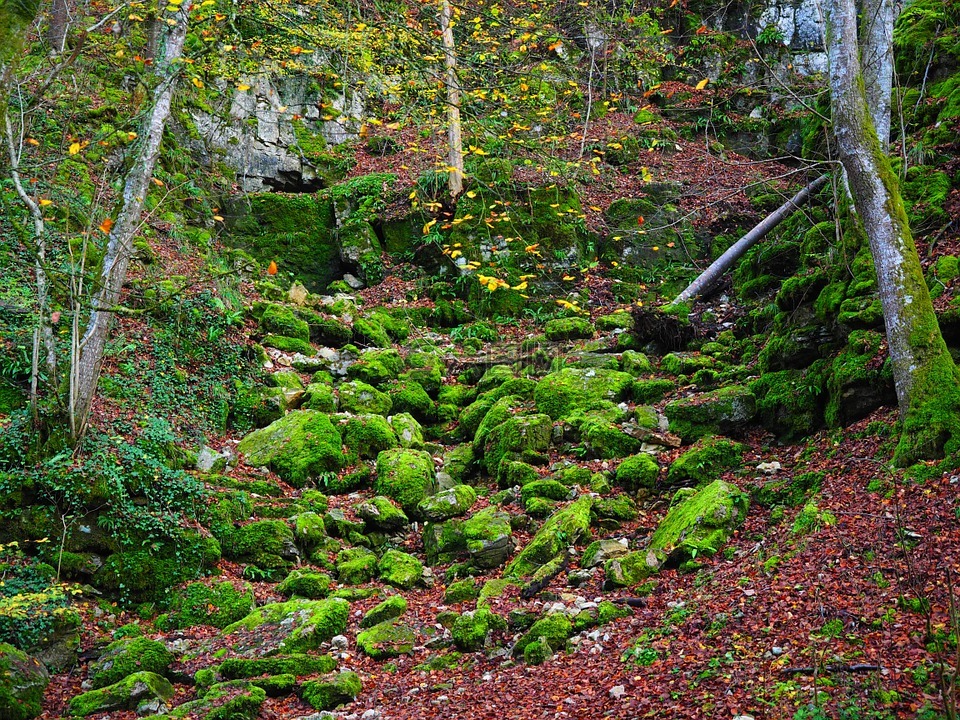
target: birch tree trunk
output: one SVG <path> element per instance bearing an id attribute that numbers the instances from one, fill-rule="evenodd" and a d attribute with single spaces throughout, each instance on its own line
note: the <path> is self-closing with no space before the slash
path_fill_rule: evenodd
<path id="1" fill-rule="evenodd" d="M 461 129 L 460 108 L 460 88 L 456 68 L 456 55 L 453 31 L 452 7 L 449 0 L 441 0 L 441 9 L 440 18 L 445 60 L 445 80 L 447 99 L 448 131 L 448 163 L 450 167 L 448 185 L 451 197 L 456 198 L 462 192 L 464 168 Z"/>
<path id="2" fill-rule="evenodd" d="M 866 101 L 881 145 L 885 150 L 889 143 L 891 123 L 891 99 L 894 68 L 893 41 L 893 27 L 898 13 L 894 0 L 862 0 L 859 41 L 860 45 L 860 64 L 863 74 Z"/>
<path id="3" fill-rule="evenodd" d="M 960 437 L 960 377 L 941 335 L 899 191 L 899 185 L 874 124 L 865 78 L 867 68 L 862 65 L 858 39 L 857 14 L 853 0 L 829 0 L 826 17 L 833 129 L 856 209 L 868 238 L 875 266 L 897 396 L 903 427 L 894 460 L 903 466 L 924 458 L 933 458 L 958 449 Z"/>
<path id="4" fill-rule="evenodd" d="M 114 313 L 133 253 L 132 241 L 141 221 L 144 201 L 160 150 L 162 138 L 169 115 L 188 26 L 189 3 L 183 3 L 173 17 L 173 22 L 165 36 L 161 62 L 157 64 L 158 83 L 153 92 L 153 103 L 141 133 L 141 146 L 126 177 L 121 208 L 110 232 L 98 284 L 94 291 L 91 314 L 82 338 L 75 339 L 71 361 L 69 416 L 71 438 L 76 442 L 85 430 L 96 389 Z"/>

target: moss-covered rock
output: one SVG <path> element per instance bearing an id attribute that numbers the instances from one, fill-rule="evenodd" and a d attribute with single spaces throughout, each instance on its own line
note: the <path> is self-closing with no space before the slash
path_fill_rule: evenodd
<path id="1" fill-rule="evenodd" d="M 524 486 L 529 483 L 540 480 L 540 475 L 536 468 L 529 464 L 518 460 L 512 460 L 503 458 L 497 468 L 497 479 L 499 487 L 504 488 L 509 488 L 517 486 Z"/>
<path id="2" fill-rule="evenodd" d="M 253 591 L 250 585 L 244 584 L 239 588 L 229 581 L 213 584 L 208 584 L 201 582 L 192 583 L 177 594 L 173 607 L 172 620 L 177 627 L 184 628 L 200 625 L 207 625 L 222 628 L 246 616 L 251 611 L 253 604 Z"/>
<path id="3" fill-rule="evenodd" d="M 358 675 L 351 671 L 347 671 L 329 675 L 322 678 L 304 683 L 301 688 L 301 697 L 313 708 L 320 711 L 332 710 L 342 705 L 353 701 L 362 690 L 362 684 Z"/>
<path id="4" fill-rule="evenodd" d="M 421 501 L 418 506 L 419 516 L 430 521 L 441 521 L 465 515 L 476 501 L 477 497 L 476 491 L 469 485 L 460 484 L 437 493 Z"/>
<path id="5" fill-rule="evenodd" d="M 571 489 L 565 485 L 553 479 L 545 479 L 543 480 L 537 480 L 523 485 L 521 489 L 521 498 L 525 503 L 529 498 L 538 497 L 559 501 L 568 499 L 571 493 Z"/>
<path id="6" fill-rule="evenodd" d="M 202 698 L 179 705 L 162 718 L 188 718 L 192 720 L 256 720 L 260 715 L 261 708 L 266 699 L 266 691 L 252 681 L 244 680 L 234 680 L 213 685 L 205 691 Z"/>
<path id="7" fill-rule="evenodd" d="M 688 450 L 676 459 L 670 466 L 667 473 L 667 483 L 673 485 L 689 483 L 704 484 L 716 479 L 725 471 L 740 466 L 746 448 L 741 444 L 723 438 L 707 437 L 699 440 Z"/>
<path id="8" fill-rule="evenodd" d="M 383 325 L 378 318 L 372 317 L 361 317 L 354 322 L 353 329 L 353 340 L 360 345 L 368 347 L 387 348 L 392 348 L 392 342 Z"/>
<path id="9" fill-rule="evenodd" d="M 469 555 L 471 564 L 478 568 L 487 569 L 501 566 L 515 547 L 509 516 L 493 507 L 488 507 L 476 513 L 465 521 L 451 520 L 441 523 L 427 523 L 424 528 L 423 541 L 428 563 L 448 562 L 464 554 Z"/>
<path id="10" fill-rule="evenodd" d="M 388 349 L 373 349 L 363 352 L 357 360 L 347 368 L 347 376 L 352 380 L 358 380 L 374 386 L 378 386 L 391 380 L 397 379 L 404 370 L 404 362 L 397 350 L 390 348 Z"/>
<path id="11" fill-rule="evenodd" d="M 338 389 L 340 411 L 356 414 L 375 414 L 388 416 L 392 408 L 392 401 L 389 395 L 364 382 L 358 381 L 343 383 Z"/>
<path id="12" fill-rule="evenodd" d="M 655 487 L 659 472 L 659 467 L 653 457 L 646 453 L 641 453 L 624 459 L 617 468 L 616 477 L 617 484 L 630 492 L 636 492 L 642 489 L 651 489 Z"/>
<path id="13" fill-rule="evenodd" d="M 407 609 L 407 601 L 402 595 L 398 594 L 390 597 L 365 613 L 360 622 L 360 627 L 366 629 L 382 623 L 396 619 L 403 615 Z"/>
<path id="14" fill-rule="evenodd" d="M 669 392 L 673 391 L 676 387 L 674 382 L 666 379 L 653 379 L 649 380 L 639 380 L 634 383 L 632 387 L 632 394 L 634 399 L 640 403 L 651 403 L 660 401 Z"/>
<path id="15" fill-rule="evenodd" d="M 328 574 L 302 569 L 294 569 L 287 576 L 276 588 L 277 592 L 287 597 L 292 596 L 311 599 L 323 599 L 329 594 L 332 580 Z"/>
<path id="16" fill-rule="evenodd" d="M 344 421 L 338 424 L 344 444 L 351 459 L 376 458 L 381 451 L 398 447 L 399 441 L 393 428 L 382 414 L 365 414 L 347 417 Z"/>
<path id="17" fill-rule="evenodd" d="M 464 613 L 457 618 L 451 630 L 454 645 L 463 652 L 473 652 L 481 650 L 489 633 L 496 629 L 505 630 L 507 626 L 503 619 L 485 607 L 480 607 L 476 611 Z"/>
<path id="18" fill-rule="evenodd" d="M 756 398 L 748 388 L 740 385 L 734 385 L 691 397 L 675 400 L 667 404 L 665 412 L 670 424 L 670 430 L 680 436 L 687 442 L 707 435 L 733 433 L 741 430 L 756 416 Z"/>
<path id="19" fill-rule="evenodd" d="M 537 620 L 523 636 L 518 640 L 513 649 L 514 656 L 521 656 L 529 645 L 543 638 L 554 652 L 562 650 L 565 646 L 567 641 L 573 633 L 573 626 L 569 617 L 562 613 L 551 613 Z"/>
<path id="20" fill-rule="evenodd" d="M 501 460 L 505 457 L 517 456 L 523 459 L 535 458 L 547 452 L 551 441 L 553 425 L 551 418 L 544 414 L 511 416 L 491 429 L 484 442 L 483 449 L 483 461 L 489 474 L 495 475 Z"/>
<path id="21" fill-rule="evenodd" d="M 613 413 L 604 413 L 594 410 L 582 414 L 578 414 L 569 420 L 579 432 L 581 445 L 589 456 L 606 459 L 622 458 L 637 452 L 642 447 L 642 440 L 627 433 L 612 418 L 620 415 L 619 409 L 612 407 Z"/>
<path id="22" fill-rule="evenodd" d="M 302 409 L 314 410 L 325 413 L 332 413 L 336 412 L 338 404 L 338 399 L 333 389 L 330 385 L 323 383 L 310 383 L 305 390 L 303 396 L 301 406 Z"/>
<path id="23" fill-rule="evenodd" d="M 422 563 L 414 556 L 397 550 L 391 549 L 384 553 L 378 563 L 379 578 L 384 582 L 395 587 L 409 590 L 422 582 L 424 571 Z"/>
<path id="24" fill-rule="evenodd" d="M 321 473 L 339 470 L 345 462 L 341 449 L 341 436 L 325 414 L 312 410 L 302 410 L 290 413 L 266 427 L 249 434 L 238 444 L 238 451 L 243 454 L 248 465 L 269 467 L 283 479 L 296 487 L 302 487 L 313 480 Z"/>
<path id="25" fill-rule="evenodd" d="M 349 343 L 353 336 L 352 329 L 341 320 L 334 318 L 313 316 L 308 319 L 311 342 L 324 346 L 335 348 L 340 348 Z"/>
<path id="26" fill-rule="evenodd" d="M 586 568 L 595 567 L 604 564 L 610 559 L 623 557 L 630 552 L 628 548 L 626 540 L 601 539 L 590 544 L 584 551 L 580 561 L 581 567 Z"/>
<path id="27" fill-rule="evenodd" d="M 324 542 L 327 537 L 323 517 L 314 511 L 306 511 L 298 514 L 291 518 L 293 526 L 295 540 L 298 545 L 306 549 L 311 549 Z"/>
<path id="28" fill-rule="evenodd" d="M 542 330 L 549 341 L 562 341 L 578 339 L 588 339 L 593 337 L 595 333 L 595 327 L 587 319 L 579 317 L 569 317 L 565 318 L 557 318 L 547 321 Z"/>
<path id="29" fill-rule="evenodd" d="M 628 311 L 619 310 L 609 314 L 600 316 L 596 320 L 595 324 L 597 329 L 603 332 L 622 330 L 633 330 L 634 322 L 632 315 Z"/>
<path id="30" fill-rule="evenodd" d="M 249 633 L 255 637 L 263 652 L 276 652 L 287 653 L 314 650 L 334 636 L 345 632 L 349 611 L 349 602 L 335 598 L 326 600 L 293 600 L 265 605 L 255 610 L 243 619 L 226 627 L 222 634 L 227 635 Z"/>
<path id="31" fill-rule="evenodd" d="M 340 584 L 355 585 L 366 583 L 373 579 L 377 569 L 377 556 L 371 551 L 361 547 L 344 549 L 338 553 L 336 567 Z"/>
<path id="32" fill-rule="evenodd" d="M 424 445 L 424 440 L 423 429 L 420 423 L 409 413 L 401 412 L 392 415 L 387 419 L 397 437 L 400 447 L 414 449 L 423 449 Z"/>
<path id="33" fill-rule="evenodd" d="M 386 621 L 361 632 L 357 636 L 357 646 L 359 650 L 373 659 L 378 660 L 411 653 L 416 641 L 416 634 L 411 628 L 395 621 Z"/>
<path id="34" fill-rule="evenodd" d="M 164 675 L 175 658 L 161 642 L 142 637 L 119 639 L 108 645 L 98 659 L 90 664 L 88 671 L 89 680 L 93 688 L 101 688 L 114 683 L 138 671 L 143 671 Z"/>
<path id="35" fill-rule="evenodd" d="M 42 703 L 44 692 L 49 682 L 49 674 L 41 662 L 6 643 L 0 643 L 0 716 L 6 720 L 30 720 L 42 713 Z"/>
<path id="36" fill-rule="evenodd" d="M 622 494 L 611 497 L 599 499 L 594 504 L 592 512 L 594 517 L 599 521 L 605 521 L 610 520 L 620 522 L 630 521 L 636 519 L 638 512 L 636 503 L 626 494 Z"/>
<path id="37" fill-rule="evenodd" d="M 377 479 L 374 487 L 374 491 L 395 500 L 408 515 L 416 516 L 419 503 L 437 490 L 435 471 L 432 457 L 424 451 L 399 448 L 382 452 L 377 457 Z"/>
<path id="38" fill-rule="evenodd" d="M 298 318 L 290 308 L 274 303 L 269 303 L 263 310 L 260 320 L 260 327 L 263 333 L 267 333 L 305 341 L 310 341 L 310 331 L 308 323 Z"/>
<path id="39" fill-rule="evenodd" d="M 222 544 L 224 556 L 236 560 L 250 562 L 265 570 L 287 570 L 291 561 L 299 557 L 293 532 L 287 523 L 279 520 L 262 520 L 238 527 L 230 526 L 214 528 Z"/>
<path id="40" fill-rule="evenodd" d="M 68 708 L 69 715 L 77 717 L 83 717 L 97 713 L 126 710 L 138 710 L 142 709 L 146 712 L 155 711 L 163 707 L 174 695 L 174 690 L 169 681 L 160 675 L 149 671 L 140 671 L 126 675 L 118 682 L 83 693 L 71 699 Z"/>
<path id="41" fill-rule="evenodd" d="M 249 659 L 245 658 L 230 658 L 222 662 L 217 671 L 222 678 L 233 679 L 240 679 L 266 675 L 292 674 L 296 677 L 300 677 L 330 672 L 336 667 L 336 661 L 331 655 L 322 655 L 298 653 L 285 654 L 264 658 Z"/>
<path id="42" fill-rule="evenodd" d="M 748 384 L 757 399 L 758 422 L 784 442 L 794 442 L 812 433 L 823 424 L 823 408 L 827 395 L 822 391 L 826 381 L 823 361 L 818 361 L 804 370 L 767 371 Z"/>
<path id="43" fill-rule="evenodd" d="M 420 420 L 427 421 L 435 417 L 435 404 L 423 387 L 415 381 L 410 379 L 391 383 L 386 389 L 391 399 L 395 411 L 409 414 Z"/>
<path id="44" fill-rule="evenodd" d="M 634 379 L 631 375 L 619 371 L 600 369 L 565 368 L 558 372 L 547 375 L 537 385 L 534 396 L 538 410 L 555 419 L 561 419 L 575 410 L 587 411 L 601 403 L 616 402 L 626 399 L 632 387 Z"/>
<path id="45" fill-rule="evenodd" d="M 830 427 L 842 426 L 861 418 L 883 404 L 895 404 L 896 400 L 893 384 L 892 367 L 889 361 L 884 361 L 882 351 L 885 339 L 881 333 L 867 330 L 857 330 L 850 333 L 846 346 L 833 361 L 827 381 L 829 396 L 825 411 L 825 420 Z"/>
<path id="46" fill-rule="evenodd" d="M 479 594 L 476 578 L 470 577 L 452 583 L 448 586 L 444 595 L 444 603 L 450 605 L 475 600 Z"/>
<path id="47" fill-rule="evenodd" d="M 574 544 L 589 536 L 590 516 L 593 500 L 591 496 L 584 496 L 564 508 L 557 511 L 548 519 L 527 545 L 507 567 L 504 574 L 512 577 L 521 578 L 531 576 L 543 565 L 558 557 L 569 545 Z"/>
<path id="48" fill-rule="evenodd" d="M 386 532 L 396 532 L 408 526 L 410 522 L 405 513 L 400 509 L 388 498 L 384 496 L 376 496 L 371 499 L 358 504 L 355 508 L 358 517 L 370 526 Z"/>

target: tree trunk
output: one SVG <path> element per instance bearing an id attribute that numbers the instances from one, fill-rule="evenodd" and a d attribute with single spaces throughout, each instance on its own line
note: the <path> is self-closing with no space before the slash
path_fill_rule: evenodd
<path id="1" fill-rule="evenodd" d="M 829 176 L 823 175 L 810 183 L 775 211 L 766 217 L 726 251 L 705 270 L 672 301 L 672 306 L 681 303 L 709 291 L 722 275 L 752 247 L 797 209 L 807 202 L 810 196 L 827 182 Z"/>
<path id="2" fill-rule="evenodd" d="M 853 0 L 833 0 L 827 5 L 827 36 L 833 128 L 855 206 L 869 241 L 875 266 L 897 396 L 903 426 L 894 461 L 903 465 L 957 450 L 960 436 L 960 377 L 941 335 L 901 198 L 898 181 L 876 131 L 869 107 L 857 36 L 857 15 Z"/>
<path id="3" fill-rule="evenodd" d="M 860 64 L 863 71 L 866 100 L 881 146 L 886 149 L 890 140 L 891 117 L 891 97 L 894 66 L 893 45 L 893 28 L 897 13 L 894 0 L 863 0 L 861 11 L 860 36 Z"/>
<path id="4" fill-rule="evenodd" d="M 456 53 L 452 25 L 453 27 L 452 9 L 449 0 L 441 0 L 441 12 L 440 17 L 445 60 L 445 80 L 447 99 L 448 131 L 448 149 L 449 173 L 448 186 L 451 197 L 456 198 L 462 192 L 464 168 L 461 130 L 460 107 L 460 89 L 456 66 Z"/>
<path id="5" fill-rule="evenodd" d="M 97 289 L 92 301 L 92 310 L 85 332 L 74 348 L 70 381 L 70 428 L 72 440 L 77 441 L 84 432 L 95 393 L 114 312 L 133 252 L 132 241 L 141 221 L 143 205 L 159 152 L 165 127 L 170 114 L 171 102 L 179 71 L 179 63 L 187 31 L 189 3 L 184 3 L 175 14 L 175 22 L 166 36 L 162 62 L 157 65 L 158 84 L 153 93 L 153 105 L 141 134 L 142 144 L 126 178 L 121 208 L 110 233 Z"/>
<path id="6" fill-rule="evenodd" d="M 50 8 L 48 24 L 45 36 L 52 55 L 60 55 L 65 49 L 67 36 L 70 24 L 71 10 L 68 0 L 52 0 Z"/>
<path id="7" fill-rule="evenodd" d="M 5 102 L 12 73 L 21 56 L 21 52 L 28 29 L 35 19 L 39 8 L 39 0 L 0 0 L 0 110 L 5 110 Z"/>

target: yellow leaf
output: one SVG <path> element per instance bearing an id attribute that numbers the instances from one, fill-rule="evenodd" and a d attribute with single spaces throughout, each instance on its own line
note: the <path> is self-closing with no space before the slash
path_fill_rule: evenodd
<path id="1" fill-rule="evenodd" d="M 706 87 L 709 82 L 709 78 L 705 78 L 698 83 L 695 88 L 697 90 L 702 90 Z"/>
<path id="2" fill-rule="evenodd" d="M 125 51 L 121 48 L 115 53 L 115 57 L 120 58 L 124 57 Z"/>
<path id="3" fill-rule="evenodd" d="M 436 224 L 437 220 L 433 219 L 425 224 L 422 229 L 422 233 L 425 235 L 429 234 L 431 228 Z"/>
<path id="4" fill-rule="evenodd" d="M 475 198 L 477 194 L 475 191 L 468 191 L 466 194 L 467 197 L 471 199 Z"/>
<path id="5" fill-rule="evenodd" d="M 81 146 L 79 142 L 73 142 L 70 146 L 68 151 L 70 155 L 75 155 L 79 153 L 81 149 Z"/>
<path id="6" fill-rule="evenodd" d="M 223 47 L 224 51 L 229 52 L 233 51 L 235 46 L 233 45 L 228 44 Z"/>
<path id="7" fill-rule="evenodd" d="M 659 251 L 659 247 L 658 246 L 654 246 L 650 249 L 655 252 Z"/>
<path id="8" fill-rule="evenodd" d="M 459 250 L 455 250 L 450 253 L 450 257 L 454 259 L 462 255 L 462 252 Z"/>
<path id="9" fill-rule="evenodd" d="M 39 200 L 39 205 L 42 207 L 48 206 L 52 204 L 53 202 L 52 200 L 45 198 Z"/>
<path id="10" fill-rule="evenodd" d="M 527 289 L 528 285 L 529 284 L 525 281 L 511 287 L 512 290 L 517 290 L 521 291 Z"/>
<path id="11" fill-rule="evenodd" d="M 98 227 L 99 230 L 105 234 L 109 234 L 115 222 L 110 218 L 106 218 Z"/>
<path id="12" fill-rule="evenodd" d="M 157 178 L 152 178 L 152 182 L 156 185 L 161 187 L 164 186 L 164 182 L 161 180 Z"/>
<path id="13" fill-rule="evenodd" d="M 565 281 L 573 281 L 575 278 L 573 276 L 567 275 L 562 278 Z"/>
<path id="14" fill-rule="evenodd" d="M 594 205 L 590 205 L 590 209 L 596 212 L 602 212 L 602 208 L 598 206 Z"/>
<path id="15" fill-rule="evenodd" d="M 27 137 L 26 142 L 31 145 L 36 146 L 40 145 L 39 141 L 33 138 L 28 138 Z"/>
<path id="16" fill-rule="evenodd" d="M 221 216 L 219 215 L 215 215 L 214 214 L 213 219 L 218 222 L 221 222 L 225 219 Z"/>
<path id="17" fill-rule="evenodd" d="M 195 77 L 195 76 L 191 78 L 193 85 L 199 89 L 202 89 L 204 86 L 203 82 L 197 77 Z"/>
<path id="18" fill-rule="evenodd" d="M 237 90 L 241 92 L 244 92 L 250 89 L 251 86 L 250 86 L 246 84 L 238 84 L 237 86 Z"/>
<path id="19" fill-rule="evenodd" d="M 132 14 L 128 15 L 128 20 L 135 22 L 141 22 L 143 21 L 143 17 L 135 14 Z"/>

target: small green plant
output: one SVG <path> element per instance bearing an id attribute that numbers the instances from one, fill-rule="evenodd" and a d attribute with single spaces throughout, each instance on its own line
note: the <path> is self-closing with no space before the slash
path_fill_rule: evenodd
<path id="1" fill-rule="evenodd" d="M 625 651 L 622 657 L 622 661 L 631 663 L 637 666 L 643 667 L 650 666 L 659 659 L 659 653 L 656 649 L 641 643 L 637 644 Z"/>
<path id="2" fill-rule="evenodd" d="M 783 45 L 785 40 L 783 33 L 776 25 L 767 25 L 759 32 L 756 38 L 756 43 L 761 46 L 768 45 Z"/>

